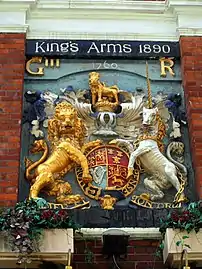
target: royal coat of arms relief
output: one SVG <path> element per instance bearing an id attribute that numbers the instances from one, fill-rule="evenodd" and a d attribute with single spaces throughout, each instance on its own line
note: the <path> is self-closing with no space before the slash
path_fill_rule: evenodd
<path id="1" fill-rule="evenodd" d="M 25 177 L 30 186 L 29 197 L 35 199 L 43 199 L 57 205 L 61 204 L 67 208 L 88 208 L 92 206 L 98 206 L 107 210 L 111 210 L 125 202 L 131 207 L 141 206 L 149 208 L 180 207 L 187 199 L 185 192 L 187 184 L 187 170 L 184 160 L 185 145 L 181 136 L 181 127 L 186 124 L 186 119 L 180 111 L 182 96 L 177 93 L 168 94 L 161 92 L 154 95 L 152 94 L 147 62 L 145 68 L 145 91 L 139 90 L 131 92 L 124 90 L 118 85 L 111 85 L 103 81 L 101 72 L 93 71 L 86 73 L 89 89 L 85 90 L 74 89 L 72 85 L 61 89 L 59 94 L 49 91 L 40 92 L 28 90 L 25 94 L 25 98 L 31 105 L 29 109 L 35 108 L 36 118 L 31 121 L 30 133 L 34 139 L 30 149 L 30 154 L 25 159 Z"/>

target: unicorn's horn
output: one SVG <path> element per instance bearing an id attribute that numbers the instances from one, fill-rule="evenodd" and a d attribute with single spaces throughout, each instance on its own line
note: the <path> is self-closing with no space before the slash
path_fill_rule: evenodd
<path id="1" fill-rule="evenodd" d="M 149 77 L 148 68 L 148 62 L 146 62 L 146 72 L 147 84 L 148 98 L 148 108 L 152 108 L 152 98 L 151 89 Z"/>

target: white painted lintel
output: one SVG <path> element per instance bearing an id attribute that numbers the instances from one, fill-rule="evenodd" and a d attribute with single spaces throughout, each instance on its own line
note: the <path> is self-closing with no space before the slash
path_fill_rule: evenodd
<path id="1" fill-rule="evenodd" d="M 109 229 L 101 228 L 81 228 L 81 232 L 84 238 L 89 239 L 102 239 L 103 233 L 110 230 L 115 229 L 126 232 L 130 237 L 130 239 L 137 240 L 160 240 L 161 238 L 161 233 L 160 233 L 158 228 L 107 228 Z M 75 237 L 79 239 L 80 235 L 78 235 Z"/>
<path id="2" fill-rule="evenodd" d="M 177 41 L 181 35 L 193 36 L 202 35 L 202 22 L 201 18 L 202 10 L 202 0 L 177 0 L 155 1 L 109 0 L 59 0 L 55 1 L 51 0 L 0 0 L 0 32 L 27 32 L 27 39 L 60 39 L 64 38 L 69 39 L 76 39 L 131 40 L 142 40 Z"/>

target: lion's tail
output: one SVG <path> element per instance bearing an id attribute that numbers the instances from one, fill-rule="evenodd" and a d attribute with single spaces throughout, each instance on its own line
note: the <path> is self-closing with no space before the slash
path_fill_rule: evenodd
<path id="1" fill-rule="evenodd" d="M 33 162 L 30 160 L 26 158 L 25 159 L 25 165 L 26 169 L 25 176 L 28 181 L 32 184 L 33 184 L 34 179 L 36 178 L 36 174 L 35 171 L 32 173 L 33 170 L 39 165 L 45 161 L 48 155 L 48 146 L 46 142 L 47 141 L 43 141 L 43 146 L 41 150 L 42 152 L 43 150 L 43 153 L 42 157 L 38 160 L 39 161 Z"/>

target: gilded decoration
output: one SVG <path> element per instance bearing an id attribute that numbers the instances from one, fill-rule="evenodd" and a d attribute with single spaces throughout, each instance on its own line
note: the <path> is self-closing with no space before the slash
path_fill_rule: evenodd
<path id="1" fill-rule="evenodd" d="M 184 160 L 185 146 L 182 139 L 182 126 L 186 126 L 186 120 L 183 113 L 180 109 L 182 102 L 181 94 L 176 93 L 168 95 L 161 92 L 153 95 L 149 75 L 148 64 L 145 63 L 145 91 L 141 90 L 131 92 L 122 90 L 120 86 L 103 82 L 100 72 L 94 71 L 86 74 L 89 90 L 75 90 L 72 85 L 61 89 L 59 95 L 49 91 L 40 92 L 36 91 L 26 91 L 25 96 L 26 100 L 32 104 L 38 104 L 42 111 L 36 112 L 37 116 L 30 121 L 30 132 L 34 138 L 30 151 L 30 156 L 25 158 L 25 176 L 30 185 L 29 197 L 36 199 L 55 197 L 50 202 L 51 207 L 59 205 L 68 208 L 88 208 L 95 204 L 106 210 L 112 210 L 126 199 L 129 206 L 134 207 L 138 206 L 150 208 L 165 208 L 180 207 L 187 199 L 185 193 L 187 182 L 187 170 Z M 33 155 L 38 156 L 36 161 L 31 160 Z M 172 195 L 168 194 L 172 188 Z"/>
<path id="2" fill-rule="evenodd" d="M 101 112 L 114 112 L 119 104 L 118 94 L 119 90 L 120 89 L 116 86 L 118 85 L 109 86 L 111 87 L 105 85 L 105 83 L 100 81 L 100 74 L 97 72 L 91 72 L 89 75 L 89 84 L 92 97 L 92 105 L 95 110 Z"/>
<path id="3" fill-rule="evenodd" d="M 27 165 L 26 172 L 26 177 L 31 183 L 30 193 L 29 197 L 34 199 L 38 198 L 40 191 L 45 191 L 48 195 L 52 196 L 52 195 L 56 196 L 56 202 L 68 204 L 77 204 L 85 200 L 79 195 L 72 195 L 71 185 L 69 183 L 62 180 L 63 175 L 66 174 L 73 169 L 76 165 L 80 165 L 82 169 L 82 182 L 88 183 L 92 181 L 92 177 L 89 171 L 87 159 L 83 152 L 88 149 L 98 146 L 101 142 L 97 140 L 85 144 L 84 140 L 86 129 L 84 122 L 78 117 L 76 109 L 69 103 L 65 102 L 61 102 L 56 106 L 53 118 L 48 121 L 48 139 L 51 145 L 50 154 L 48 151 L 47 141 L 41 140 L 35 141 L 35 146 L 30 150 L 35 153 L 43 150 L 43 154 L 40 160 L 33 164 Z M 26 163 L 30 162 L 27 159 Z M 34 169 L 33 173 L 30 172 Z"/>

